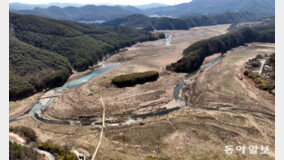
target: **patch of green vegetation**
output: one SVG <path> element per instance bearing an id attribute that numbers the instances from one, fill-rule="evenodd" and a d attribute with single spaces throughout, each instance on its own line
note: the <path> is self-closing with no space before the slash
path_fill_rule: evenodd
<path id="1" fill-rule="evenodd" d="M 122 87 L 133 86 L 137 84 L 142 84 L 151 81 L 156 81 L 159 77 L 159 73 L 156 71 L 146 71 L 148 72 L 134 73 L 128 74 L 117 76 L 112 79 L 112 83 L 117 86 L 120 87 Z"/>
<path id="2" fill-rule="evenodd" d="M 55 144 L 49 143 L 51 142 L 48 142 L 44 143 L 39 143 L 38 146 L 39 149 L 47 151 L 53 154 L 54 155 L 59 157 L 59 160 L 77 160 L 77 156 L 73 153 L 66 149 L 64 149 L 59 146 Z"/>
<path id="3" fill-rule="evenodd" d="M 275 80 L 275 53 L 274 53 L 272 54 L 271 54 L 268 60 L 267 65 L 271 66 L 271 70 L 267 71 L 271 74 L 270 75 L 269 77 L 273 80 Z M 265 72 L 267 72 L 266 70 Z"/>
<path id="4" fill-rule="evenodd" d="M 258 68 L 262 65 L 261 64 L 260 59 L 262 59 L 262 57 L 259 53 L 256 57 L 251 59 L 247 62 L 246 63 L 248 66 L 245 68 L 251 68 L 249 69 Z"/>
<path id="5" fill-rule="evenodd" d="M 275 41 L 275 34 L 273 33 L 253 28 L 245 28 L 238 31 L 231 33 L 227 33 L 227 34 L 196 42 L 184 50 L 183 53 L 184 56 L 178 61 L 177 62 L 167 66 L 167 69 L 172 71 L 179 72 L 191 73 L 192 72 L 199 68 L 202 64 L 205 58 L 206 57 L 216 53 L 225 52 L 231 49 L 246 44 L 244 43 L 259 42 L 267 42 L 274 43 Z"/>
<path id="6" fill-rule="evenodd" d="M 37 137 L 36 132 L 32 129 L 28 127 L 22 126 L 18 126 L 14 127 L 11 127 L 9 128 L 9 132 L 12 132 L 17 134 L 23 137 L 24 137 L 24 139 L 28 142 L 37 142 Z"/>
<path id="7" fill-rule="evenodd" d="M 32 149 L 21 145 L 14 142 L 9 141 L 9 160 L 38 160 L 43 159 L 43 157 L 35 151 Z"/>
<path id="8" fill-rule="evenodd" d="M 263 78 L 258 74 L 250 71 L 245 71 L 244 74 L 245 75 L 250 78 L 254 81 L 257 87 L 263 90 L 273 91 L 275 88 L 275 83 L 271 81 L 267 80 Z"/>

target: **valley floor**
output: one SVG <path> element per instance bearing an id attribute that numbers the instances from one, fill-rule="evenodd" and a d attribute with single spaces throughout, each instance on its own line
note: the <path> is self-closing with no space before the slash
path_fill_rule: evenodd
<path id="1" fill-rule="evenodd" d="M 106 127 L 97 158 L 103 160 L 129 160 L 160 159 L 182 159 L 189 160 L 202 159 L 206 160 L 211 159 L 250 159 L 274 159 L 275 134 L 274 129 L 275 124 L 274 119 L 274 96 L 259 90 L 246 78 L 240 79 L 246 61 L 258 54 L 270 54 L 274 52 L 274 44 L 253 43 L 246 46 L 238 47 L 228 52 L 222 60 L 206 69 L 202 70 L 186 82 L 183 91 L 183 95 L 188 103 L 186 107 L 163 116 L 147 118 L 140 122 L 124 126 Z M 99 97 L 102 95 L 106 108 L 105 113 L 106 121 L 121 121 L 126 119 L 130 116 L 150 113 L 158 111 L 164 108 L 172 108 L 179 105 L 173 98 L 173 90 L 184 78 L 186 74 L 169 72 L 165 70 L 166 65 L 173 63 L 182 57 L 182 51 L 191 44 L 197 41 L 226 33 L 229 25 L 219 25 L 215 26 L 198 27 L 185 31 L 163 31 L 168 35 L 172 35 L 171 46 L 167 46 L 164 40 L 140 43 L 131 47 L 126 51 L 110 57 L 104 63 L 121 62 L 119 66 L 93 79 L 81 86 L 70 89 L 58 97 L 52 105 L 44 112 L 48 116 L 60 119 L 91 119 L 101 121 L 103 110 Z M 60 145 L 67 145 L 81 152 L 87 151 L 92 154 L 95 150 L 100 138 L 100 126 L 74 126 L 51 124 L 39 122 L 30 117 L 27 117 L 16 121 L 10 122 L 10 126 L 27 126 L 35 130 L 41 142 L 50 140 Z M 157 81 L 125 88 L 117 88 L 111 84 L 111 77 L 126 73 L 156 70 L 160 72 L 160 77 Z M 269 151 L 267 155 L 252 155 L 248 153 L 243 154 L 236 151 L 227 156 L 224 150 L 226 145 L 246 145 L 269 146 Z M 20 104 L 31 104 L 35 98 L 31 98 L 17 102 L 10 102 L 10 115 L 19 110 Z M 206 61 L 215 58 L 210 56 Z"/>

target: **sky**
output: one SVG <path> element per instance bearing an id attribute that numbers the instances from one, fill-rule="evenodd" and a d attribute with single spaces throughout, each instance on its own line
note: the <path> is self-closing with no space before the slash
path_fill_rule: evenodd
<path id="1" fill-rule="evenodd" d="M 57 3 L 69 3 L 88 4 L 110 4 L 131 5 L 140 5 L 154 3 L 160 3 L 164 4 L 173 5 L 177 4 L 190 2 L 192 0 L 9 0 L 10 3 L 17 2 L 21 3 L 34 4 L 38 4 Z"/>

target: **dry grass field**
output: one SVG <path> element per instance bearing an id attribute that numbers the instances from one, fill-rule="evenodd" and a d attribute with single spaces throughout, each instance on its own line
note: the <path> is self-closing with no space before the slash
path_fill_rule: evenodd
<path id="1" fill-rule="evenodd" d="M 53 117 L 64 119 L 96 119 L 101 117 L 102 109 L 98 100 L 99 95 L 102 95 L 106 104 L 107 120 L 112 121 L 119 121 L 124 119 L 130 115 L 139 115 L 154 112 L 162 109 L 168 103 L 172 100 L 172 93 L 176 85 L 182 81 L 185 74 L 172 73 L 165 70 L 166 65 L 174 62 L 181 58 L 183 49 L 196 41 L 225 33 L 229 25 L 217 25 L 219 26 L 201 27 L 194 28 L 187 31 L 162 31 L 169 35 L 174 36 L 171 42 L 172 46 L 170 47 L 167 46 L 164 39 L 156 41 L 140 43 L 131 47 L 126 51 L 112 56 L 106 60 L 106 63 L 117 62 L 122 62 L 119 66 L 109 71 L 79 87 L 71 89 L 57 98 L 53 104 L 47 109 L 46 114 L 47 114 Z M 111 78 L 118 75 L 127 73 L 148 71 L 151 70 L 157 70 L 161 76 L 157 81 L 135 86 L 134 87 L 118 88 L 111 84 Z"/>
<path id="2" fill-rule="evenodd" d="M 250 58 L 254 57 L 258 54 L 269 54 L 274 52 L 274 44 L 253 43 L 246 46 L 239 47 L 229 51 L 221 61 L 203 70 L 187 81 L 183 89 L 184 96 L 188 103 L 186 107 L 162 116 L 147 118 L 140 122 L 130 125 L 111 127 L 106 127 L 100 148 L 96 160 L 102 160 L 228 160 L 274 160 L 274 146 L 275 142 L 274 121 L 274 96 L 259 90 L 246 78 L 241 79 L 244 63 Z M 138 115 L 157 111 L 168 105 L 177 105 L 173 99 L 173 90 L 183 79 L 186 74 L 180 74 L 166 71 L 165 66 L 181 58 L 183 49 L 196 41 L 225 33 L 229 25 L 217 25 L 219 26 L 198 27 L 185 31 L 163 31 L 168 35 L 174 35 L 170 47 L 166 46 L 164 40 L 140 43 L 133 46 L 122 52 L 107 59 L 105 63 L 122 62 L 119 66 L 107 72 L 79 87 L 70 89 L 57 98 L 44 114 L 61 119 L 93 119 L 101 121 L 102 107 L 98 99 L 102 95 L 106 105 L 106 121 L 119 121 L 125 119 L 131 115 Z M 29 117 L 17 121 L 11 122 L 9 126 L 16 126 L 23 125 L 34 129 L 38 135 L 39 141 L 52 141 L 62 146 L 66 145 L 83 153 L 86 151 L 92 154 L 99 141 L 100 127 L 96 126 L 74 126 L 43 123 Z M 126 73 L 147 71 L 156 70 L 160 72 L 160 77 L 157 81 L 125 88 L 117 88 L 110 83 L 112 77 Z M 236 151 L 227 156 L 224 150 L 226 145 L 246 145 L 269 146 L 269 153 L 265 155 L 252 155 L 247 152 L 243 154 Z M 204 61 L 207 62 L 215 57 L 210 57 Z"/>

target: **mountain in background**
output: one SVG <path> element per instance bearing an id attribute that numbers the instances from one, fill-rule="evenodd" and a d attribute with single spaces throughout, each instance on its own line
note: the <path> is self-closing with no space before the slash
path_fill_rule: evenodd
<path id="1" fill-rule="evenodd" d="M 150 17 L 140 14 L 134 14 L 121 18 L 119 18 L 105 22 L 100 25 L 105 26 L 116 26 L 114 27 L 120 26 L 124 26 L 133 27 L 137 29 L 148 30 L 146 31 L 161 30 L 185 30 L 189 29 L 186 23 L 186 22 L 183 21 L 179 19 L 168 18 L 166 17 L 160 18 Z"/>
<path id="2" fill-rule="evenodd" d="M 194 15 L 200 15 L 217 14 L 226 12 L 239 11 L 248 11 L 253 13 L 260 14 L 264 17 L 273 16 L 275 15 L 275 1 L 273 0 L 193 0 L 192 2 L 186 3 L 170 6 L 162 7 L 147 9 L 144 12 L 148 15 L 154 15 L 179 17 L 183 16 Z"/>
<path id="3" fill-rule="evenodd" d="M 203 26 L 215 25 L 220 24 L 224 24 L 244 22 L 248 22 L 256 20 L 262 17 L 258 15 L 253 13 L 247 12 L 227 12 L 227 13 L 211 15 L 195 16 L 191 16 L 183 17 L 179 19 L 175 18 L 169 18 L 165 17 L 161 18 L 148 17 L 144 15 L 138 14 L 136 14 L 108 21 L 101 24 L 103 26 L 124 26 L 133 27 L 137 29 L 141 29 L 149 31 L 158 30 L 186 30 L 190 28 L 190 27 Z"/>
<path id="4" fill-rule="evenodd" d="M 62 19 L 78 21 L 106 21 L 117 18 L 121 18 L 133 14 L 142 14 L 147 15 L 153 17 L 168 17 L 175 18 L 189 16 L 198 16 L 207 15 L 220 14 L 228 12 L 243 12 L 245 11 L 256 14 L 263 18 L 264 17 L 268 17 L 275 16 L 275 0 L 194 0 L 188 3 L 183 3 L 178 5 L 158 7 L 154 6 L 161 6 L 161 4 L 153 4 L 142 6 L 118 6 L 105 5 L 103 6 L 87 5 L 79 7 L 69 6 L 70 7 L 61 8 L 57 6 L 51 6 L 47 8 L 41 8 L 37 7 L 33 9 L 17 10 L 11 8 L 11 11 L 22 14 L 31 14 L 39 16 L 53 18 L 58 19 Z M 10 9 L 13 5 L 10 5 Z M 156 8 L 148 8 L 150 7 L 154 7 Z M 147 8 L 149 9 L 142 9 Z"/>
<path id="5" fill-rule="evenodd" d="M 15 2 L 17 3 L 9 3 L 9 9 L 12 10 L 31 10 L 37 7 L 40 8 L 47 8 L 52 6 L 56 6 L 61 8 L 66 7 L 72 6 L 75 7 L 79 7 L 84 6 L 83 4 L 71 3 L 56 3 L 40 4 L 27 4 L 21 3 Z"/>
<path id="6" fill-rule="evenodd" d="M 39 4 L 28 4 L 16 2 L 14 3 L 9 3 L 9 9 L 14 10 L 31 10 L 38 7 L 39 8 L 47 8 L 52 6 L 61 7 L 59 8 L 70 7 L 81 7 L 87 5 L 87 4 L 69 3 L 57 3 Z M 124 6 L 126 5 L 122 5 L 104 4 L 99 4 L 96 6 L 119 6 L 123 8 L 133 7 L 137 9 L 137 8 L 142 10 L 147 9 L 161 7 L 169 6 L 165 4 L 155 3 L 150 3 L 152 4 L 139 5 L 129 6 L 131 5 Z"/>
<path id="7" fill-rule="evenodd" d="M 77 7 L 68 7 L 62 8 L 54 6 L 53 6 L 46 8 L 38 8 L 38 7 L 31 10 L 13 10 L 13 12 L 21 14 L 30 14 L 43 17 L 47 17 L 57 19 L 67 20 L 80 21 L 86 21 L 105 20 L 109 20 L 111 19 L 123 17 L 131 14 L 138 13 L 142 13 L 140 12 L 142 11 L 137 8 L 128 6 L 123 7 L 117 6 L 105 6 L 85 5 L 87 6 Z"/>
<path id="8" fill-rule="evenodd" d="M 129 12 L 136 14 L 143 14 L 144 12 L 144 11 L 140 9 L 135 6 L 132 6 L 129 5 L 125 6 L 117 6 L 120 7 Z"/>
<path id="9" fill-rule="evenodd" d="M 187 23 L 188 27 L 205 26 L 215 25 L 220 24 L 227 24 L 234 23 L 247 22 L 254 21 L 258 19 L 262 18 L 262 15 L 257 14 L 245 11 L 240 11 L 242 12 L 228 12 L 220 14 L 207 15 L 197 16 L 189 16 L 179 18 L 181 19 Z"/>
<path id="10" fill-rule="evenodd" d="M 47 88 L 51 88 L 63 85 L 67 80 L 72 69 L 79 71 L 87 69 L 108 54 L 112 54 L 116 52 L 121 48 L 133 45 L 137 42 L 140 42 L 148 40 L 156 40 L 163 34 L 153 34 L 145 31 L 124 27 L 104 27 L 98 28 L 94 26 L 77 22 L 57 20 L 53 19 L 40 17 L 32 15 L 21 15 L 13 13 L 10 13 L 9 22 L 9 30 L 10 34 L 9 45 L 9 92 L 10 100 L 22 98 L 30 95 L 37 91 Z"/>
<path id="11" fill-rule="evenodd" d="M 152 4 L 140 5 L 136 5 L 134 6 L 142 10 L 147 9 L 161 7 L 169 6 L 168 5 L 159 3 L 150 3 Z"/>

